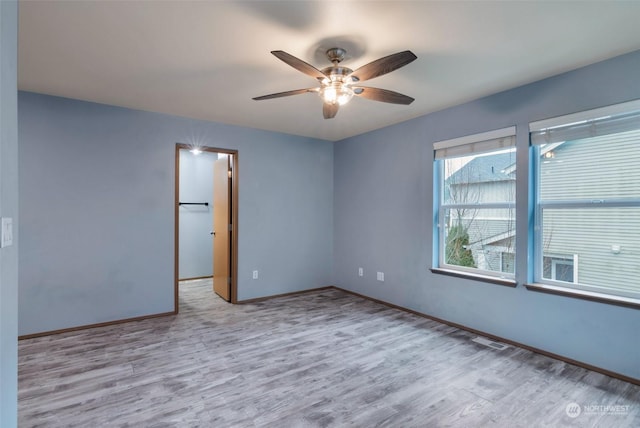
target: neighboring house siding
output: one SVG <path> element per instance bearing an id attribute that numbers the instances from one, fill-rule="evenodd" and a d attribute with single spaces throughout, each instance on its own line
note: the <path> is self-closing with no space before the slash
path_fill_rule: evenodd
<path id="1" fill-rule="evenodd" d="M 478 183 L 462 184 L 451 184 L 451 201 L 446 202 L 469 203 L 480 203 L 503 202 L 511 199 L 515 201 L 515 179 L 508 178 L 501 181 L 495 181 Z"/>
<path id="2" fill-rule="evenodd" d="M 640 207 L 616 208 L 593 208 L 585 209 L 545 209 L 544 216 L 543 252 L 549 255 L 578 255 L 577 282 L 598 286 L 615 286 L 621 289 L 640 291 L 637 279 L 640 275 Z M 542 178 L 548 182 L 540 191 L 541 200 L 571 199 L 636 198 L 640 197 L 640 169 L 633 167 L 633 174 L 628 174 L 629 168 L 620 168 L 625 164 L 640 165 L 640 130 L 622 134 L 605 136 L 565 143 L 555 149 L 553 158 L 542 161 L 541 170 Z M 603 150 L 608 145 L 612 148 Z"/>
<path id="3" fill-rule="evenodd" d="M 590 285 L 615 286 L 629 290 L 640 291 L 637 278 L 640 277 L 640 255 L 639 250 L 640 228 L 640 208 L 598 208 L 589 210 L 545 210 L 545 236 L 543 236 L 543 250 L 545 254 L 560 255 L 569 255 L 578 254 L 577 281 Z M 613 246 L 619 246 L 620 252 L 616 255 L 612 250 Z"/>
<path id="4" fill-rule="evenodd" d="M 541 199 L 601 198 L 603 193 L 607 193 L 613 188 L 618 189 L 618 197 L 638 197 L 640 193 L 640 171 L 630 177 L 618 166 L 625 162 L 634 162 L 640 169 L 640 131 L 633 131 L 622 134 L 610 135 L 582 140 L 577 143 L 573 142 L 566 142 L 553 150 L 555 157 L 549 160 L 544 160 L 544 174 L 559 184 L 545 188 L 540 194 Z M 612 145 L 615 141 L 615 149 L 609 150 L 599 150 L 604 145 Z"/>

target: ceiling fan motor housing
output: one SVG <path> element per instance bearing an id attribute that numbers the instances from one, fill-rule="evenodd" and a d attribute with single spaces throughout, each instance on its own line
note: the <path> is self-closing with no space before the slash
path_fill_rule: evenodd
<path id="1" fill-rule="evenodd" d="M 327 56 L 330 61 L 335 64 L 339 63 L 344 60 L 347 51 L 341 48 L 335 47 L 327 50 L 326 53 Z"/>

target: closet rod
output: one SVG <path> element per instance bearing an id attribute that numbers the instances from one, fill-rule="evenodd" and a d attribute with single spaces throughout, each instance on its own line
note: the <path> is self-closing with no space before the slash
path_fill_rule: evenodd
<path id="1" fill-rule="evenodd" d="M 207 202 L 201 202 L 197 203 L 193 202 L 179 202 L 179 205 L 202 205 L 207 206 L 210 204 Z"/>

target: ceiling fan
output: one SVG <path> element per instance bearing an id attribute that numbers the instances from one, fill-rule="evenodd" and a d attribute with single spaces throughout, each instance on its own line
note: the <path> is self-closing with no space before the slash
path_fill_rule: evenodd
<path id="1" fill-rule="evenodd" d="M 411 97 L 392 91 L 373 87 L 361 86 L 361 82 L 389 73 L 408 64 L 417 59 L 416 55 L 408 50 L 390 55 L 371 62 L 355 70 L 339 65 L 345 58 L 346 50 L 335 47 L 327 50 L 326 55 L 333 65 L 320 70 L 302 60 L 280 50 L 270 51 L 273 55 L 294 68 L 320 81 L 320 87 L 292 90 L 256 97 L 252 100 L 262 100 L 282 97 L 306 93 L 317 93 L 323 101 L 323 115 L 325 119 L 330 119 L 336 116 L 339 106 L 346 104 L 354 95 L 371 100 L 390 103 L 407 105 L 415 100 Z"/>

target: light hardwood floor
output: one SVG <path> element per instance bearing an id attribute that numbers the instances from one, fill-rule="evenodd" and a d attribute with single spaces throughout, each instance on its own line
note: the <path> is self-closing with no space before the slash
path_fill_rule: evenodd
<path id="1" fill-rule="evenodd" d="M 471 341 L 475 336 L 470 333 L 332 289 L 237 306 L 225 303 L 212 294 L 210 280 L 183 282 L 180 287 L 181 314 L 171 316 L 20 341 L 19 346 L 19 427 L 340 427 L 534 427 L 538 426 L 607 427 L 640 427 L 640 387 L 512 346 L 500 352 Z M 566 411 L 571 402 L 580 405 L 581 414 L 571 418 Z"/>

